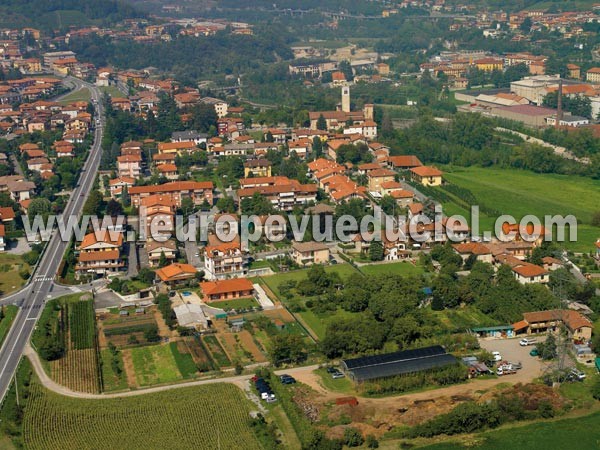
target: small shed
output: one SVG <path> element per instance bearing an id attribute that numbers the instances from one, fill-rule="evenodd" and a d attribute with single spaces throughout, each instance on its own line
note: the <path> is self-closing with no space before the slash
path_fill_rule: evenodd
<path id="1" fill-rule="evenodd" d="M 500 325 L 502 326 L 480 327 L 473 328 L 470 330 L 479 337 L 486 338 L 484 337 L 501 338 L 510 338 L 514 337 L 514 329 L 513 325 Z"/>

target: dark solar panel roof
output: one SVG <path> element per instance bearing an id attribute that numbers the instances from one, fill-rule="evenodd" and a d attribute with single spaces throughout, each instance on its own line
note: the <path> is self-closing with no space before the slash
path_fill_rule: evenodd
<path id="1" fill-rule="evenodd" d="M 437 345 L 418 349 L 408 350 L 385 354 L 356 358 L 341 361 L 348 370 L 353 370 L 359 368 L 393 363 L 438 355 L 446 354 L 446 351 L 441 346 Z"/>
<path id="2" fill-rule="evenodd" d="M 364 381 L 381 378 L 389 377 L 428 370 L 446 366 L 456 363 L 458 360 L 451 354 L 444 353 L 444 354 L 433 355 L 409 360 L 405 360 L 379 365 L 361 367 L 351 370 L 353 378 L 357 381 Z"/>

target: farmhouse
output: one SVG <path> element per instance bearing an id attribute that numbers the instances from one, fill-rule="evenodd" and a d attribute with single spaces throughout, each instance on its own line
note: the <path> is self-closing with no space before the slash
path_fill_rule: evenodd
<path id="1" fill-rule="evenodd" d="M 236 278 L 234 279 L 211 281 L 200 283 L 200 287 L 205 301 L 218 301 L 227 300 L 250 297 L 254 296 L 254 288 L 252 282 L 245 278 Z"/>
<path id="2" fill-rule="evenodd" d="M 534 334 L 558 331 L 559 325 L 563 323 L 572 338 L 589 340 L 587 339 L 591 339 L 592 331 L 592 324 L 590 320 L 577 311 L 571 310 L 550 310 L 543 311 L 523 313 L 523 320 L 512 325 L 516 334 Z"/>
<path id="3" fill-rule="evenodd" d="M 351 379 L 357 382 L 361 382 L 414 373 L 437 369 L 458 363 L 458 361 L 454 356 L 449 354 L 440 346 L 432 346 L 418 349 L 395 352 L 393 353 L 342 360 L 341 366 Z"/>

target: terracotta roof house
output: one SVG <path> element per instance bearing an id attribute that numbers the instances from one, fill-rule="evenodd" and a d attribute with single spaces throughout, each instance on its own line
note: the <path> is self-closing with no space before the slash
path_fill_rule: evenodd
<path id="1" fill-rule="evenodd" d="M 157 270 L 156 269 L 156 274 L 163 283 L 167 285 L 172 286 L 183 284 L 194 278 L 197 272 L 196 268 L 189 264 L 173 263 Z"/>
<path id="2" fill-rule="evenodd" d="M 203 295 L 204 300 L 209 302 L 227 300 L 250 297 L 254 296 L 254 288 L 252 282 L 245 278 L 232 278 L 232 279 L 209 281 L 200 283 L 200 287 Z"/>

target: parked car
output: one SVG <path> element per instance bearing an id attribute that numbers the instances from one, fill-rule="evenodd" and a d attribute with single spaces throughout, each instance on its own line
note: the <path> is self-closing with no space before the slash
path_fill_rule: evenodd
<path id="1" fill-rule="evenodd" d="M 335 373 L 335 372 L 339 371 L 336 367 L 330 366 L 331 367 L 327 367 L 326 371 L 331 374 Z"/>
<path id="2" fill-rule="evenodd" d="M 292 384 L 296 383 L 296 379 L 291 376 L 286 374 L 284 374 L 280 376 L 280 380 L 282 384 Z"/>
<path id="3" fill-rule="evenodd" d="M 572 368 L 569 373 L 568 377 L 572 380 L 577 381 L 584 381 L 586 377 L 585 373 L 576 368 Z"/>
<path id="4" fill-rule="evenodd" d="M 501 352 L 495 351 L 493 352 L 492 353 L 493 357 L 496 362 L 502 361 L 502 357 L 500 353 Z"/>
<path id="5" fill-rule="evenodd" d="M 529 352 L 530 356 L 535 357 L 539 356 L 539 352 L 537 348 L 537 347 L 533 349 Z"/>
<path id="6" fill-rule="evenodd" d="M 522 364 L 519 360 L 519 362 L 512 362 L 509 364 L 513 367 L 511 368 L 518 370 L 522 369 Z"/>
<path id="7" fill-rule="evenodd" d="M 345 374 L 338 370 L 337 370 L 331 374 L 333 379 L 337 379 L 345 377 Z"/>
<path id="8" fill-rule="evenodd" d="M 533 338 L 524 338 L 520 340 L 519 343 L 522 346 L 528 346 L 537 343 L 537 339 Z"/>

